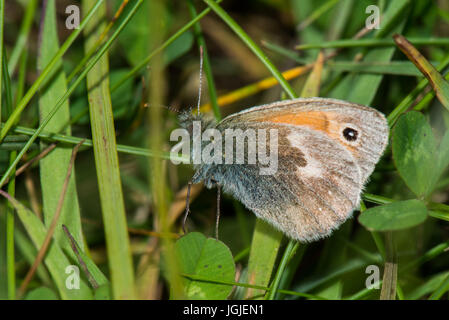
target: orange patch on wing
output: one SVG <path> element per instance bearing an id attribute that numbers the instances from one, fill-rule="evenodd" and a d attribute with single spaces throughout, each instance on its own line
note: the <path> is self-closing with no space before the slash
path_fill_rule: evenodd
<path id="1" fill-rule="evenodd" d="M 310 111 L 306 112 L 301 112 L 291 113 L 291 112 L 280 114 L 272 115 L 261 120 L 264 121 L 301 126 L 305 126 L 311 129 L 325 133 L 331 138 L 345 147 L 353 154 L 357 154 L 357 148 L 341 140 L 340 134 L 339 130 L 340 130 L 338 115 L 330 112 L 314 111 Z"/>
<path id="2" fill-rule="evenodd" d="M 306 126 L 314 130 L 330 133 L 329 130 L 329 123 L 327 115 L 323 112 L 317 111 L 310 112 L 306 112 L 290 113 L 273 116 L 262 120 L 271 122 L 287 124 L 302 126 Z"/>

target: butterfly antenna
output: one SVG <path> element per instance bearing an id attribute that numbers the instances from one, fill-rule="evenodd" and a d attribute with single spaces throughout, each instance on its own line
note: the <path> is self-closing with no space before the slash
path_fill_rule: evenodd
<path id="1" fill-rule="evenodd" d="M 198 116 L 200 113 L 200 107 L 202 88 L 203 69 L 203 48 L 204 47 L 200 46 L 200 62 L 199 81 L 199 87 L 198 98 L 198 102 L 197 106 Z"/>
<path id="2" fill-rule="evenodd" d="M 145 102 L 144 107 L 159 107 L 164 108 L 170 111 L 175 113 L 180 114 L 181 112 L 174 107 L 163 105 L 151 105 L 147 103 L 146 104 Z"/>

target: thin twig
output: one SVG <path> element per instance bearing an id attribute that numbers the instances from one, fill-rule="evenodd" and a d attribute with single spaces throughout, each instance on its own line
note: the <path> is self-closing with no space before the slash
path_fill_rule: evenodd
<path id="1" fill-rule="evenodd" d="M 43 259 L 45 255 L 53 235 L 61 212 L 69 182 L 72 171 L 73 166 L 78 150 L 81 146 L 84 141 L 84 139 L 74 147 L 68 168 L 66 176 L 59 199 L 55 214 L 54 215 L 47 233 L 42 245 L 36 257 L 32 266 L 29 270 L 19 289 L 18 296 L 23 296 L 24 293 L 29 283 L 32 279 L 34 275 L 37 268 Z"/>
<path id="2" fill-rule="evenodd" d="M 62 227 L 68 238 L 72 249 L 75 254 L 76 255 L 80 265 L 86 275 L 89 282 L 92 286 L 96 290 L 99 286 L 97 282 L 93 276 L 88 269 L 86 264 L 82 258 L 80 254 L 78 249 L 78 245 L 76 241 L 71 234 L 67 227 L 63 223 Z"/>

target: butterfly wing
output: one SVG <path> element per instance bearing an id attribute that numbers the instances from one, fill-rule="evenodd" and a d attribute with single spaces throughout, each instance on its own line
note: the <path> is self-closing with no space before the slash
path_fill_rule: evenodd
<path id="1" fill-rule="evenodd" d="M 299 98 L 251 108 L 229 116 L 219 123 L 217 127 L 226 127 L 241 123 L 264 123 L 267 127 L 276 124 L 281 124 L 302 127 L 321 132 L 340 145 L 344 146 L 354 157 L 362 172 L 362 181 L 366 182 L 387 145 L 389 129 L 387 122 L 383 114 L 372 108 L 340 100 L 324 98 Z M 356 135 L 355 139 L 348 139 L 346 134 L 350 128 Z"/>
<path id="2" fill-rule="evenodd" d="M 227 117 L 216 126 L 222 132 L 227 128 L 256 130 L 261 128 L 278 130 L 278 170 L 272 175 L 260 175 L 260 165 L 242 164 L 220 165 L 213 169 L 215 181 L 221 185 L 224 191 L 231 194 L 257 215 L 285 233 L 290 237 L 302 241 L 312 241 L 327 236 L 350 216 L 352 212 L 358 205 L 363 185 L 374 168 L 387 143 L 388 129 L 384 116 L 373 109 L 337 100 L 321 99 L 296 99 L 253 108 Z M 348 127 L 357 130 L 358 142 L 347 141 L 341 132 Z M 363 123 L 364 117 L 369 124 Z"/>

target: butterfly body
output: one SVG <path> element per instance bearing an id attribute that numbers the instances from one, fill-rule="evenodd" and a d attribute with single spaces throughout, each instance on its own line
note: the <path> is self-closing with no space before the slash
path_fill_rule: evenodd
<path id="1" fill-rule="evenodd" d="M 267 153 L 271 152 L 276 142 L 276 170 L 268 174 L 261 173 L 261 168 L 268 163 L 252 162 L 250 153 L 244 155 L 243 162 L 235 163 L 237 146 L 226 150 L 224 139 L 215 141 L 223 152 L 218 161 L 196 164 L 192 183 L 203 182 L 208 189 L 219 185 L 225 193 L 230 194 L 242 203 L 258 217 L 268 222 L 291 238 L 305 242 L 313 241 L 327 236 L 351 216 L 353 211 L 359 204 L 361 191 L 388 143 L 388 127 L 385 117 L 375 109 L 335 99 L 315 98 L 303 99 L 299 98 L 251 108 L 229 116 L 217 124 L 212 120 L 196 115 L 185 115 L 181 120 L 187 130 L 191 130 L 191 123 L 196 120 L 201 122 L 202 133 L 211 128 L 225 136 L 230 130 L 238 130 L 255 134 L 245 136 L 245 140 L 241 140 L 242 150 L 249 151 L 252 145 L 260 146 L 265 141 L 268 147 Z M 272 140 L 268 133 L 276 133 L 276 139 Z M 259 150 L 253 149 L 258 158 L 261 154 Z M 272 130 L 260 138 L 264 130 Z M 208 142 L 203 140 L 202 147 L 206 147 Z"/>

